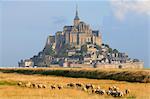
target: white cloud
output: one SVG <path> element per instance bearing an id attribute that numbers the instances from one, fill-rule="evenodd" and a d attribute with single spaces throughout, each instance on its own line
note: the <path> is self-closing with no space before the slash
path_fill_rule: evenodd
<path id="1" fill-rule="evenodd" d="M 125 18 L 126 12 L 127 14 L 130 10 L 131 11 L 135 13 L 146 15 L 150 16 L 150 0 L 131 0 L 133 1 L 129 0 L 110 0 L 111 2 L 111 4 L 113 8 L 114 14 L 119 20 L 123 20 Z"/>

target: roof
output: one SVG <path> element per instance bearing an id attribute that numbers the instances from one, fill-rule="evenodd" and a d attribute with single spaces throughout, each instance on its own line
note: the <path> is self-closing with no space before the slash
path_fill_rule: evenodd
<path id="1" fill-rule="evenodd" d="M 99 31 L 97 30 L 93 30 L 92 33 L 96 36 L 100 35 L 99 34 Z"/>
<path id="2" fill-rule="evenodd" d="M 64 30 L 67 31 L 71 31 L 73 27 L 74 26 L 64 26 Z"/>

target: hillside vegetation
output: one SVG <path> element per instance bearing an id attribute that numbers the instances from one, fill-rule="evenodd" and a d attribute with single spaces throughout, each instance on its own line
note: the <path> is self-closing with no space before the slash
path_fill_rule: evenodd
<path id="1" fill-rule="evenodd" d="M 106 79 L 122 81 L 135 82 L 146 83 L 150 83 L 150 70 L 134 70 L 118 69 L 114 69 L 110 70 L 106 69 L 100 69 L 102 70 L 98 69 L 90 68 L 86 69 L 80 68 L 8 68 L 10 69 L 6 68 L 2 68 L 1 67 L 0 72 L 7 73 L 15 73 L 31 75 L 32 74 L 51 75 L 62 76 L 66 77 L 83 78 L 100 79 Z"/>

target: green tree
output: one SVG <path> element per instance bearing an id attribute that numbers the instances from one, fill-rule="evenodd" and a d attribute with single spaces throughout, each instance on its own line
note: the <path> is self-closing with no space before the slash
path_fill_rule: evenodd
<path id="1" fill-rule="evenodd" d="M 118 53 L 119 51 L 117 49 L 113 49 L 113 53 Z"/>
<path id="2" fill-rule="evenodd" d="M 108 51 L 110 53 L 114 52 L 113 51 L 112 48 L 109 48 Z"/>
<path id="3" fill-rule="evenodd" d="M 81 46 L 81 53 L 84 54 L 82 53 L 87 53 L 87 45 L 85 44 Z"/>
<path id="4" fill-rule="evenodd" d="M 50 46 L 46 46 L 43 51 L 45 54 L 45 55 L 49 55 L 54 56 L 55 55 L 55 51 L 53 49 L 51 44 Z"/>
<path id="5" fill-rule="evenodd" d="M 105 47 L 109 48 L 109 45 L 107 44 L 105 44 Z"/>
<path id="6" fill-rule="evenodd" d="M 97 50 L 100 50 L 102 48 L 100 46 L 96 44 L 97 45 L 95 45 Z"/>

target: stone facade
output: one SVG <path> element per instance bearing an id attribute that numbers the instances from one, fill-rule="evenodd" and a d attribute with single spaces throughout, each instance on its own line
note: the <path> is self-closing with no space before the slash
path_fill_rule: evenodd
<path id="1" fill-rule="evenodd" d="M 105 69 L 110 68 L 114 69 L 112 68 L 116 69 L 114 68 L 123 69 L 142 69 L 144 65 L 144 63 L 142 62 L 132 62 L 128 63 L 124 63 L 110 64 L 100 64 L 96 65 L 96 68 L 100 68 Z"/>
<path id="2" fill-rule="evenodd" d="M 102 42 L 102 40 L 100 32 L 97 30 L 92 30 L 89 25 L 82 21 L 81 22 L 78 16 L 78 11 L 76 11 L 76 15 L 74 19 L 74 23 L 73 26 L 64 26 L 63 31 L 60 31 L 55 34 L 55 37 L 56 47 L 60 46 L 58 45 L 62 45 L 64 44 L 60 44 L 60 41 L 73 46 L 76 48 L 80 48 L 82 45 L 87 43 L 96 44 L 100 46 L 101 46 Z"/>
<path id="3" fill-rule="evenodd" d="M 30 59 L 25 59 L 27 60 L 21 60 L 19 63 L 18 61 L 19 67 L 33 67 L 34 66 L 34 62 Z"/>

